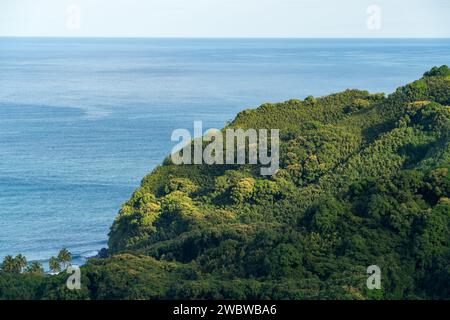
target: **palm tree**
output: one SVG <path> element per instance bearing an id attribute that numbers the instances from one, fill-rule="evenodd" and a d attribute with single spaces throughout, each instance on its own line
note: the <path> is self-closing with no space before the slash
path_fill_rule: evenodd
<path id="1" fill-rule="evenodd" d="M 49 260 L 49 266 L 50 270 L 54 273 L 57 273 L 61 271 L 61 266 L 57 258 L 53 257 L 52 256 Z"/>
<path id="2" fill-rule="evenodd" d="M 17 271 L 17 265 L 15 260 L 12 255 L 7 255 L 6 257 L 5 255 L 3 262 L 1 266 L 2 271 L 8 273 L 16 273 Z"/>
<path id="3" fill-rule="evenodd" d="M 38 274 L 44 274 L 44 270 L 42 265 L 41 263 L 37 261 L 34 261 L 27 267 L 25 272 L 29 273 Z"/>
<path id="4" fill-rule="evenodd" d="M 19 272 L 20 273 L 27 265 L 27 260 L 25 256 L 21 254 L 19 254 L 15 257 L 14 261 L 15 259 L 16 266 Z"/>
<path id="5" fill-rule="evenodd" d="M 66 248 L 62 248 L 58 255 L 58 260 L 62 265 L 64 270 L 69 266 L 71 261 L 72 261 L 72 256 L 68 249 Z"/>

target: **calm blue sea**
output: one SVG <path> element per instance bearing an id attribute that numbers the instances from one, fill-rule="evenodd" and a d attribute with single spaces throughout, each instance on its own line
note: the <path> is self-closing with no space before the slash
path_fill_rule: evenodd
<path id="1" fill-rule="evenodd" d="M 174 145 L 170 140 L 171 131 L 177 128 L 192 128 L 194 120 L 202 120 L 205 127 L 221 127 L 242 109 L 256 107 L 263 103 L 328 94 L 350 88 L 368 89 L 372 92 L 391 92 L 397 87 L 420 77 L 423 72 L 434 65 L 450 64 L 450 40 L 380 40 L 208 39 L 98 39 L 0 38 L 0 258 L 8 254 L 24 253 L 30 260 L 45 261 L 64 246 L 74 253 L 76 263 L 80 263 L 106 245 L 108 231 L 121 204 L 127 200 L 144 175 L 150 172 L 170 151 Z"/>

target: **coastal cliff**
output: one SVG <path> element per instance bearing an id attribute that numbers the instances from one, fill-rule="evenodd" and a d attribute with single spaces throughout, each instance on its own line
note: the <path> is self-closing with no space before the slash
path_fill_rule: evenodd
<path id="1" fill-rule="evenodd" d="M 27 279 L 5 274 L 0 275 L 0 288 L 9 276 L 20 286 L 30 286 L 32 298 L 145 299 L 385 299 L 450 298 L 450 173 L 450 70 L 445 66 L 431 69 L 420 79 L 397 89 L 389 95 L 350 90 L 322 97 L 263 105 L 257 109 L 242 111 L 226 128 L 280 129 L 280 168 L 274 176 L 261 176 L 257 165 L 176 165 L 168 158 L 142 181 L 142 185 L 122 207 L 110 229 L 108 257 L 90 260 L 82 269 L 82 289 L 75 292 L 67 291 L 64 286 L 65 275 Z M 366 287 L 367 267 L 378 265 L 382 274 L 381 290 L 370 290 Z"/>

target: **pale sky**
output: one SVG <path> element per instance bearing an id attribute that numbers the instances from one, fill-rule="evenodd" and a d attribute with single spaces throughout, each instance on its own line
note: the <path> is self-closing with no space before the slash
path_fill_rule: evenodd
<path id="1" fill-rule="evenodd" d="M 55 36 L 136 37 L 450 37 L 450 0 L 0 0 L 0 36 Z"/>

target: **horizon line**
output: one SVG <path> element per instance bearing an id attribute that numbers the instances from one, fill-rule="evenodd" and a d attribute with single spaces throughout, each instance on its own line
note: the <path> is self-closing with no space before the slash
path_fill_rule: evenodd
<path id="1" fill-rule="evenodd" d="M 413 40 L 416 39 L 420 40 L 425 39 L 435 39 L 450 40 L 450 36 L 424 37 L 412 37 L 408 36 L 404 37 L 396 36 L 389 36 L 385 37 L 379 36 L 368 37 L 364 36 L 351 36 L 347 37 L 341 36 L 320 36 L 316 37 L 310 36 L 300 36 L 302 37 L 290 36 L 269 37 L 261 36 L 215 36 L 217 37 L 209 36 L 103 36 L 99 35 L 89 36 L 70 36 L 64 35 L 60 36 L 48 35 L 0 35 L 0 38 L 52 38 L 59 39 L 63 38 L 86 39 L 315 39 L 332 40 L 337 39 L 350 40 L 354 39 L 359 40 L 395 39 L 409 39 Z"/>

